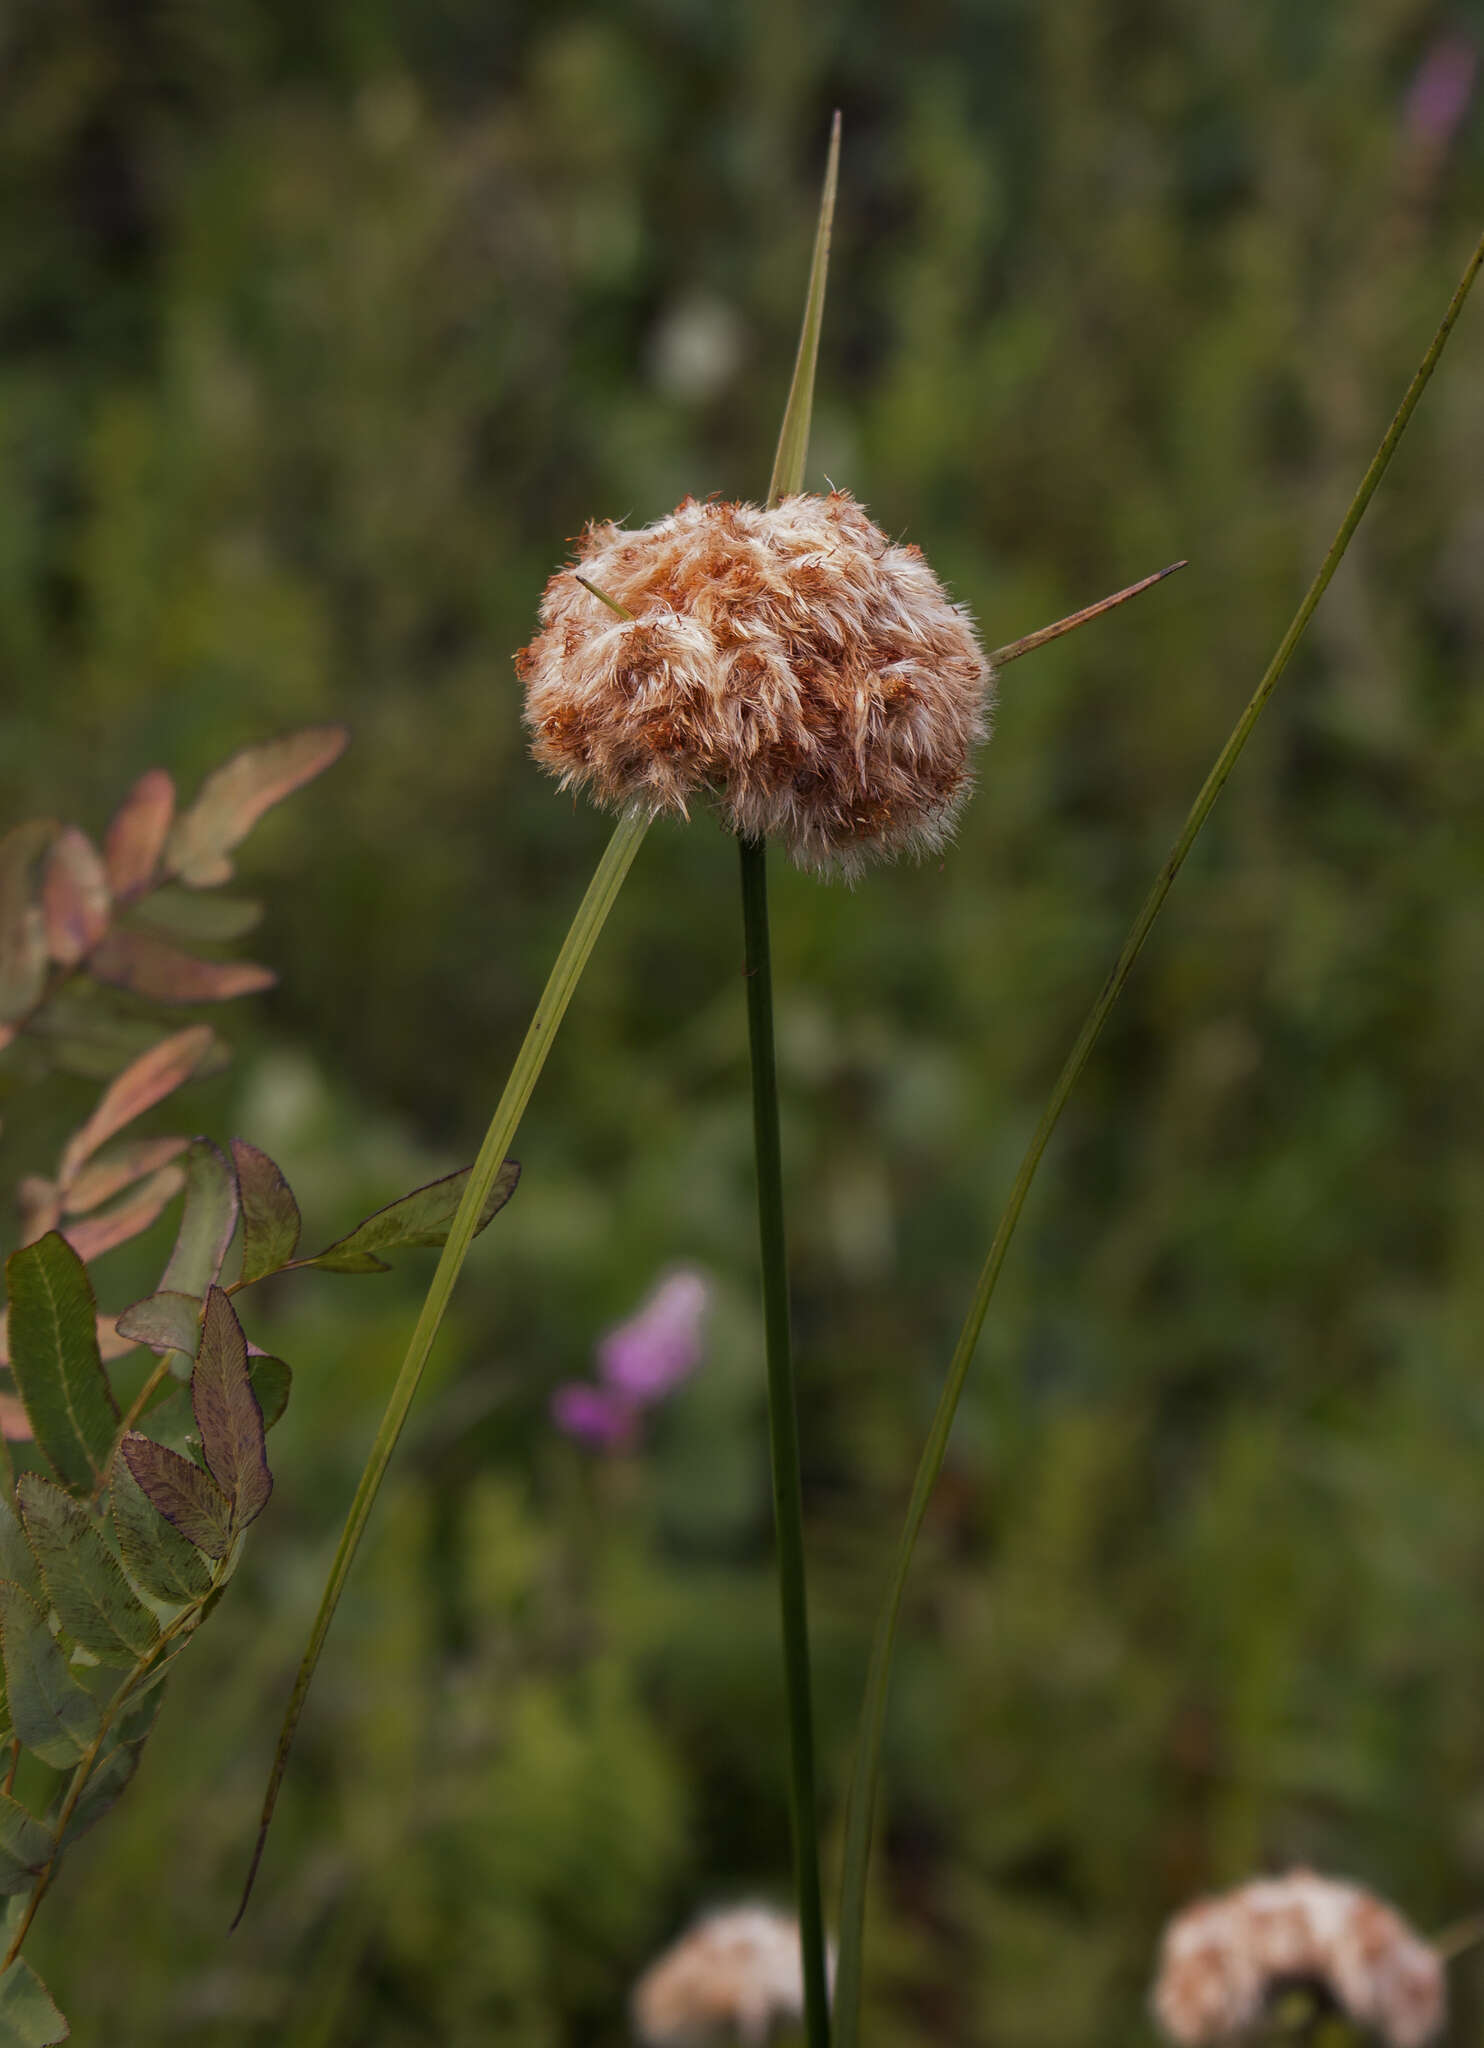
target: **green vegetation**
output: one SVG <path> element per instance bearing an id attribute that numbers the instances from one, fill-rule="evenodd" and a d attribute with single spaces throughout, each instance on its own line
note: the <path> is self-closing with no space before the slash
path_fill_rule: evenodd
<path id="1" fill-rule="evenodd" d="M 556 796 L 524 759 L 511 661 L 565 538 L 591 515 L 655 518 L 687 491 L 762 497 L 796 328 L 829 107 L 845 108 L 846 152 L 810 460 L 928 554 L 996 644 L 1185 554 L 1184 576 L 1008 671 L 978 795 L 942 867 L 889 869 L 846 892 L 779 870 L 770 903 L 828 1893 L 869 1636 L 918 1455 L 986 1242 L 1059 1061 L 1210 761 L 1299 597 L 1484 218 L 1478 115 L 1441 143 L 1406 94 L 1442 20 L 1410 5 L 847 8 L 802 28 L 782 9 L 249 6 L 18 9 L 0 142 L 0 825 L 55 811 L 99 835 L 121 790 L 160 763 L 187 789 L 244 741 L 342 719 L 352 748 L 237 856 L 280 986 L 233 1023 L 234 1063 L 190 1084 L 193 1127 L 266 1148 L 318 1223 L 338 1227 L 467 1162 L 608 828 Z M 1157 1928 L 1193 1890 L 1296 1858 L 1373 1883 L 1427 1928 L 1470 1912 L 1484 1877 L 1481 1153 L 1484 410 L 1477 306 L 1195 856 L 1065 1118 L 1009 1257 L 908 1588 L 867 1956 L 872 2048 L 1138 2040 Z M 787 1888 L 789 1855 L 734 849 L 702 818 L 650 831 L 521 1126 L 521 1193 L 473 1254 L 329 1641 L 249 1917 L 225 1942 L 296 1657 L 429 1274 L 415 1249 L 379 1278 L 264 1281 L 251 1333 L 294 1364 L 293 1401 L 273 1435 L 274 1493 L 223 1602 L 173 1677 L 134 1786 L 60 1870 L 26 1947 L 83 2042 L 616 2044 L 633 1975 L 699 1903 Z M 667 1265 L 715 1276 L 709 1360 L 626 1457 L 598 1458 L 553 1431 L 546 1402 Z M 97 1067 L 38 1091 L 0 1054 L 3 1182 L 48 1169 L 99 1096 Z M 173 1215 L 99 1263 L 111 1303 L 148 1294 L 170 1254 Z M 1459 2040 L 1478 2028 L 1476 1963 L 1456 1966 Z"/>

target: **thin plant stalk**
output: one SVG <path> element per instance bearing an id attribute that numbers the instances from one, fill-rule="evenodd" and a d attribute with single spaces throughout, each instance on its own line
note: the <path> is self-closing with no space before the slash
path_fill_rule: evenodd
<path id="1" fill-rule="evenodd" d="M 323 1646 L 368 1520 L 477 1227 L 479 1217 L 518 1126 L 584 968 L 648 828 L 650 815 L 636 808 L 620 818 L 565 937 L 479 1151 L 352 1502 L 290 1698 L 269 1777 L 258 1834 L 233 1927 L 240 1922 L 255 1881 L 295 1733 Z"/>
<path id="2" fill-rule="evenodd" d="M 812 1704 L 796 1393 L 792 1363 L 771 974 L 765 842 L 744 837 L 739 840 L 765 1339 L 770 1444 L 789 1749 L 789 1810 L 804 1984 L 807 2048 L 829 2048 L 830 2020 L 816 1803 Z M 800 338 L 768 491 L 768 507 L 803 489 L 838 176 L 841 124 L 838 110 L 833 119 Z"/>
<path id="3" fill-rule="evenodd" d="M 759 1229 L 763 1290 L 770 1444 L 790 1753 L 790 1811 L 804 1979 L 807 2048 L 829 2048 L 829 2013 L 819 1858 L 797 1406 L 792 1362 L 773 1012 L 765 845 L 761 840 L 739 839 Z"/>
<path id="4" fill-rule="evenodd" d="M 1484 260 L 1482 237 L 1467 265 L 1443 319 L 1348 508 L 1329 549 L 1267 669 L 1199 791 L 1175 845 L 1164 862 L 1115 963 L 1078 1034 L 1028 1146 L 997 1227 L 956 1346 L 917 1473 L 872 1646 L 846 1815 L 835 2005 L 836 2048 L 854 2048 L 858 2037 L 867 1875 L 892 1663 L 904 1591 L 915 1546 L 944 1459 L 955 1414 L 998 1277 L 1033 1179 L 1052 1134 L 1179 871 L 1332 578 L 1431 377 Z"/>

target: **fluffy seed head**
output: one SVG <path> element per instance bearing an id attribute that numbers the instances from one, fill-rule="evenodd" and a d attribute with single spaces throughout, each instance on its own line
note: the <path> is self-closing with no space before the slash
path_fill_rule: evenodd
<path id="1" fill-rule="evenodd" d="M 706 1915 L 651 1965 L 635 1987 L 631 2004 L 635 2033 L 647 2048 L 717 2048 L 729 2042 L 759 2048 L 782 2026 L 798 2023 L 804 2015 L 801 1946 L 797 1922 L 763 1905 L 744 1905 Z"/>
<path id="2" fill-rule="evenodd" d="M 1446 2013 L 1442 1958 L 1389 1906 L 1370 1892 L 1298 1869 L 1281 1878 L 1254 1881 L 1220 1897 L 1198 1901 L 1175 1917 L 1165 1929 L 1152 2004 L 1163 2031 L 1184 2048 L 1230 2040 L 1257 2025 L 1272 1994 L 1284 1985 L 1315 1983 L 1356 2023 L 1393 2048 L 1420 2048 L 1440 2031 Z"/>
<path id="3" fill-rule="evenodd" d="M 776 837 L 800 866 L 854 875 L 872 857 L 941 846 L 970 787 L 972 750 L 984 738 L 991 671 L 966 611 L 951 602 L 917 548 L 893 545 L 848 493 L 790 496 L 772 508 L 686 499 L 670 517 L 637 532 L 607 522 L 589 526 L 578 543 L 576 563 L 551 577 L 541 604 L 542 631 L 517 657 L 535 758 L 567 785 L 588 789 L 602 806 L 685 813 L 695 795 L 714 792 L 729 828 L 747 837 Z M 579 572 L 634 616 L 623 620 L 578 581 Z"/>

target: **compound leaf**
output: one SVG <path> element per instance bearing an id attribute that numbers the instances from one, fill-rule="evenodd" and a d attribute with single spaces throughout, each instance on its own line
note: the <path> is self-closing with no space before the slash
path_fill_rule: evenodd
<path id="1" fill-rule="evenodd" d="M 64 1483 L 73 1491 L 92 1492 L 104 1475 L 120 1420 L 99 1357 L 96 1306 L 86 1271 L 76 1251 L 56 1231 L 13 1253 L 7 1263 L 11 1368 L 38 1444 Z"/>
<path id="2" fill-rule="evenodd" d="M 440 1247 L 445 1243 L 471 1170 L 467 1168 L 418 1189 L 370 1216 L 345 1237 L 303 1264 L 329 1272 L 368 1273 L 389 1270 L 380 1253 L 407 1247 Z M 501 1165 L 480 1216 L 475 1234 L 483 1230 L 514 1193 L 521 1169 L 516 1161 L 508 1159 Z"/>

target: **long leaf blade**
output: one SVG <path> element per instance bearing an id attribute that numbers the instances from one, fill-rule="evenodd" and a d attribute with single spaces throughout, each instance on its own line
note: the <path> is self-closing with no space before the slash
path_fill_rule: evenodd
<path id="1" fill-rule="evenodd" d="M 1484 262 L 1484 235 L 1469 259 L 1451 302 L 1349 506 L 1329 549 L 1270 663 L 1195 799 L 1180 835 L 1144 902 L 1117 961 L 1078 1034 L 1027 1149 L 982 1269 L 914 1480 L 912 1495 L 874 1635 L 847 1804 L 835 1994 L 836 2048 L 857 2048 L 867 1878 L 892 1666 L 905 1587 L 919 1533 L 943 1462 L 959 1400 L 995 1286 L 1040 1159 L 1175 880 L 1342 559 L 1419 402 Z"/>
<path id="2" fill-rule="evenodd" d="M 813 399 L 838 180 L 842 117 L 837 110 L 833 120 L 799 345 L 768 492 L 768 506 L 803 489 L 812 416 Z"/>
<path id="3" fill-rule="evenodd" d="M 57 1232 L 13 1253 L 7 1263 L 11 1368 L 37 1442 L 65 1485 L 74 1491 L 92 1493 L 104 1475 L 120 1419 L 99 1358 L 96 1306 L 86 1271 L 76 1252 Z"/>
<path id="4" fill-rule="evenodd" d="M 472 1169 L 400 1371 L 356 1489 L 289 1700 L 270 1769 L 258 1831 L 234 1924 L 241 1921 L 254 1885 L 300 1715 L 359 1544 L 483 1210 L 583 970 L 647 830 L 649 819 L 636 809 L 619 820 L 563 942 Z"/>

